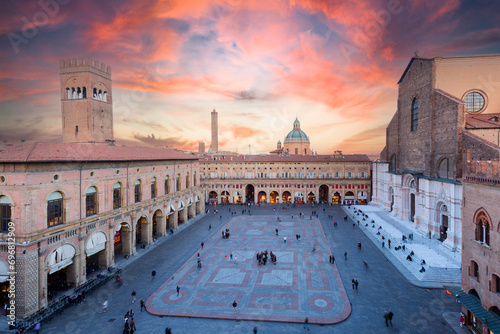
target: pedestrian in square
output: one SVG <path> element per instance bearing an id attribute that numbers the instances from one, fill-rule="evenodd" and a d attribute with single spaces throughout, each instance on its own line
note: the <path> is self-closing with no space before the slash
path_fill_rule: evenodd
<path id="1" fill-rule="evenodd" d="M 286 236 L 285 235 L 284 240 L 285 245 L 287 240 Z"/>
<path id="2" fill-rule="evenodd" d="M 358 290 L 358 286 L 359 282 L 356 280 L 354 281 L 355 289 Z"/>
<path id="3" fill-rule="evenodd" d="M 347 260 L 347 251 L 345 251 L 344 254 L 345 260 Z"/>
<path id="4" fill-rule="evenodd" d="M 134 303 L 136 299 L 136 293 L 134 289 L 131 294 L 132 300 L 131 302 Z"/>
<path id="5" fill-rule="evenodd" d="M 333 265 L 335 261 L 335 257 L 333 255 L 331 256 L 332 260 L 331 262 Z"/>
<path id="6" fill-rule="evenodd" d="M 354 291 L 355 287 L 355 281 L 356 280 L 352 279 L 352 288 Z"/>
<path id="7" fill-rule="evenodd" d="M 177 295 L 178 296 L 179 296 L 180 288 L 179 286 L 176 287 Z"/>
<path id="8" fill-rule="evenodd" d="M 152 278 L 152 280 L 154 280 L 156 275 L 156 271 L 154 269 L 151 274 Z"/>
<path id="9" fill-rule="evenodd" d="M 37 323 L 33 329 L 34 329 L 37 334 L 38 334 L 41 328 L 41 326 L 40 322 L 37 322 Z"/>
<path id="10" fill-rule="evenodd" d="M 389 327 L 389 315 L 387 311 L 385 311 L 384 315 L 384 319 L 387 327 Z"/>
<path id="11" fill-rule="evenodd" d="M 276 236 L 278 236 L 278 229 L 276 227 L 275 233 L 276 231 Z"/>
<path id="12" fill-rule="evenodd" d="M 211 228 L 211 224 L 209 224 L 209 226 L 208 230 L 212 229 Z"/>
<path id="13" fill-rule="evenodd" d="M 310 331 L 309 326 L 309 321 L 307 316 L 305 319 L 304 326 L 304 330 Z"/>
<path id="14" fill-rule="evenodd" d="M 236 313 L 237 303 L 235 300 L 232 304 L 233 308 L 233 313 L 235 314 Z"/>
<path id="15" fill-rule="evenodd" d="M 146 309 L 144 300 L 141 299 L 140 302 L 140 310 L 142 313 L 143 308 Z"/>
<path id="16" fill-rule="evenodd" d="M 201 241 L 201 247 L 203 250 L 204 245 L 203 241 L 202 243 Z"/>
<path id="17" fill-rule="evenodd" d="M 388 317 L 389 323 L 391 327 L 393 326 L 392 323 L 392 319 L 394 315 L 392 311 L 389 311 L 388 313 Z"/>

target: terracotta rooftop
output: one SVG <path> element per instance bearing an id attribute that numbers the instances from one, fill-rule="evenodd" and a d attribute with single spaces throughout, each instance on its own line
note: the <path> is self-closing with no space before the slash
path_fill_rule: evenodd
<path id="1" fill-rule="evenodd" d="M 488 114 L 467 114 L 466 117 L 466 126 L 465 124 L 466 129 L 473 129 L 496 128 L 500 128 L 500 113 L 492 113 Z"/>
<path id="2" fill-rule="evenodd" d="M 367 155 L 363 154 L 339 155 L 288 155 L 282 154 L 280 155 L 232 155 L 222 156 L 218 155 L 213 157 L 207 156 L 200 158 L 200 162 L 229 162 L 227 163 L 236 162 L 371 162 Z"/>
<path id="3" fill-rule="evenodd" d="M 197 156 L 190 155 L 171 149 L 165 149 L 116 146 L 100 144 L 66 143 L 27 142 L 18 144 L 0 146 L 0 162 L 33 162 L 76 161 L 129 161 L 152 160 L 198 160 Z"/>

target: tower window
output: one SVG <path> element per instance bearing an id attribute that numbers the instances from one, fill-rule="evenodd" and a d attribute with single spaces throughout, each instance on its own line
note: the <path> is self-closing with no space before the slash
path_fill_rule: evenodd
<path id="1" fill-rule="evenodd" d="M 78 133 L 78 126 L 75 126 L 75 133 Z"/>

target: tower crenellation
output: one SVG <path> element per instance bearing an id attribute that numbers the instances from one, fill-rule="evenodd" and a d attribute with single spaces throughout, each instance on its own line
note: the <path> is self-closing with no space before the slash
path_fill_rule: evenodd
<path id="1" fill-rule="evenodd" d="M 108 64 L 108 66 L 104 63 L 94 60 L 90 57 L 86 57 L 84 58 L 69 58 L 60 60 L 60 67 L 61 71 L 64 69 L 70 70 L 79 67 L 89 67 L 101 72 L 105 75 L 111 75 L 111 68 Z"/>
<path id="2" fill-rule="evenodd" d="M 63 133 L 63 142 L 98 143 L 108 143 L 114 141 L 113 128 L 112 89 L 111 71 L 111 67 L 89 57 L 83 58 L 70 58 L 60 60 L 61 99 L 62 109 Z"/>

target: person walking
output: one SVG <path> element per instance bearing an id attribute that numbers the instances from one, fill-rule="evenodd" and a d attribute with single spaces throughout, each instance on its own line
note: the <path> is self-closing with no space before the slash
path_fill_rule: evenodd
<path id="1" fill-rule="evenodd" d="M 258 330 L 257 327 L 256 328 L 255 326 L 253 330 L 254 334 L 257 334 Z"/>
<path id="2" fill-rule="evenodd" d="M 156 275 L 156 271 L 154 269 L 151 274 L 152 278 L 152 280 L 154 280 Z"/>
<path id="3" fill-rule="evenodd" d="M 331 263 L 334 264 L 335 260 L 335 258 L 332 254 L 331 259 Z"/>
<path id="4" fill-rule="evenodd" d="M 209 224 L 209 226 L 208 230 L 211 230 L 211 224 Z"/>
<path id="5" fill-rule="evenodd" d="M 287 238 L 285 235 L 284 240 L 285 245 L 286 244 Z"/>
<path id="6" fill-rule="evenodd" d="M 465 320 L 464 316 L 462 315 L 460 315 L 459 320 L 460 327 L 463 328 L 463 327 Z"/>
<path id="7" fill-rule="evenodd" d="M 136 293 L 134 289 L 131 294 L 131 303 L 134 303 L 136 299 Z"/>
<path id="8" fill-rule="evenodd" d="M 347 251 L 345 251 L 344 254 L 345 260 L 347 260 Z"/>
<path id="9" fill-rule="evenodd" d="M 387 311 L 385 311 L 384 316 L 385 323 L 388 328 L 389 326 L 389 315 Z"/>
<path id="10" fill-rule="evenodd" d="M 176 287 L 177 295 L 178 297 L 180 292 L 180 287 L 178 286 Z"/>
<path id="11" fill-rule="evenodd" d="M 136 331 L 135 322 L 133 317 L 131 317 L 130 324 L 130 333 L 134 333 Z"/>
<path id="12" fill-rule="evenodd" d="M 201 247 L 203 250 L 204 245 L 203 241 L 202 243 L 201 241 Z"/>
<path id="13" fill-rule="evenodd" d="M 141 299 L 140 302 L 140 310 L 142 313 L 143 308 L 146 309 L 144 300 Z"/>
<path id="14" fill-rule="evenodd" d="M 304 323 L 304 330 L 310 331 L 309 326 L 309 322 L 308 317 L 306 317 Z"/>
<path id="15" fill-rule="evenodd" d="M 358 286 L 359 282 L 356 280 L 354 281 L 355 289 L 356 290 L 358 290 Z"/>
<path id="16" fill-rule="evenodd" d="M 388 239 L 388 247 L 390 250 L 391 246 L 391 241 L 392 240 Z"/>
<path id="17" fill-rule="evenodd" d="M 38 334 L 41 328 L 41 323 L 39 322 L 37 322 L 34 328 L 33 328 L 37 334 Z"/>
<path id="18" fill-rule="evenodd" d="M 276 236 L 278 236 L 278 229 L 276 227 L 275 234 L 276 232 Z"/>
<path id="19" fill-rule="evenodd" d="M 355 281 L 356 280 L 352 279 L 352 288 L 354 291 L 355 287 Z"/>
<path id="20" fill-rule="evenodd" d="M 392 311 L 389 311 L 388 314 L 388 319 L 391 327 L 393 326 L 392 323 L 392 319 L 394 315 Z"/>
<path id="21" fill-rule="evenodd" d="M 235 314 L 236 313 L 237 303 L 235 300 L 232 304 L 233 308 L 233 313 Z"/>
<path id="22" fill-rule="evenodd" d="M 105 300 L 102 305 L 102 309 L 103 313 L 107 312 L 108 306 L 108 300 Z"/>

